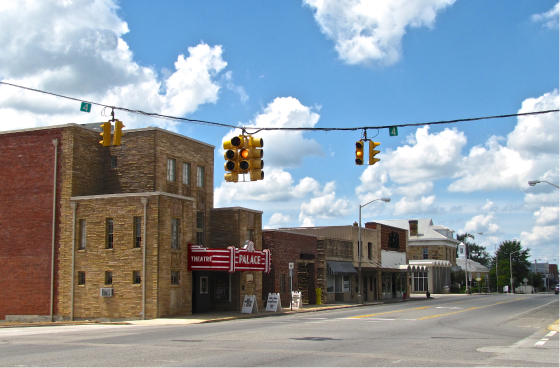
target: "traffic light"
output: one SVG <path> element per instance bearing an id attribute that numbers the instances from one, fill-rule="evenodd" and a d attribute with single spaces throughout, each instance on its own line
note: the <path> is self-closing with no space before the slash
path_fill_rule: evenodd
<path id="1" fill-rule="evenodd" d="M 112 122 L 108 121 L 103 123 L 101 126 L 103 128 L 103 132 L 99 134 L 102 136 L 102 140 L 98 143 L 100 143 L 104 146 L 110 146 L 111 136 L 111 123 Z"/>
<path id="2" fill-rule="evenodd" d="M 249 135 L 248 142 L 249 157 L 249 161 L 250 181 L 264 180 L 264 173 L 262 170 L 264 166 L 264 161 L 262 160 L 263 154 L 263 150 L 259 148 L 263 147 L 263 143 L 264 143 L 262 138 L 256 138 Z"/>
<path id="3" fill-rule="evenodd" d="M 356 142 L 355 161 L 356 165 L 363 165 L 364 153 L 364 142 L 362 141 L 358 141 Z"/>
<path id="4" fill-rule="evenodd" d="M 225 170 L 227 171 L 224 177 L 225 181 L 230 182 L 238 182 L 239 166 L 239 150 L 242 143 L 242 136 L 235 136 L 231 140 L 223 142 L 223 148 L 227 151 L 223 154 L 226 161 L 224 165 Z"/>
<path id="5" fill-rule="evenodd" d="M 113 146 L 119 146 L 121 143 L 121 138 L 123 134 L 122 132 L 122 128 L 125 127 L 121 121 L 117 120 L 115 120 L 115 125 L 113 139 Z"/>
<path id="6" fill-rule="evenodd" d="M 380 145 L 380 143 L 371 141 L 369 143 L 369 165 L 374 165 L 375 163 L 380 161 L 380 159 L 374 157 L 380 152 L 379 150 L 375 150 L 376 147 Z"/>

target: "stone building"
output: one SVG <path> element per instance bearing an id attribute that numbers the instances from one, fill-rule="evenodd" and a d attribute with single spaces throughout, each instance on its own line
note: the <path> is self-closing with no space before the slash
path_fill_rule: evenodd
<path id="1" fill-rule="evenodd" d="M 377 223 L 405 230 L 408 230 L 408 241 L 406 250 L 410 266 L 413 273 L 412 288 L 412 292 L 421 293 L 428 291 L 431 293 L 441 293 L 448 292 L 451 283 L 450 268 L 456 264 L 456 256 L 458 241 L 453 238 L 454 231 L 446 227 L 439 225 L 434 225 L 430 218 L 409 220 L 404 219 L 396 220 L 383 220 L 377 221 Z"/>
<path id="2" fill-rule="evenodd" d="M 241 246 L 250 230 L 255 238 L 256 248 L 260 247 L 261 213 L 257 211 L 233 209 L 213 210 L 214 146 L 157 127 L 125 131 L 121 145 L 106 147 L 99 144 L 100 136 L 97 127 L 68 124 L 59 126 L 4 132 L 0 132 L 0 161 L 6 169 L 0 188 L 0 231 L 3 237 L 0 253 L 0 285 L 5 291 L 5 302 L 0 302 L 0 319 L 47 318 L 51 319 L 112 318 L 150 318 L 191 314 L 196 304 L 202 312 L 215 307 L 210 301 L 204 302 L 196 292 L 188 257 L 190 243 L 205 247 L 224 241 L 212 236 L 212 220 L 226 213 L 236 220 L 228 222 L 229 230 L 219 227 L 214 233 L 227 232 L 241 234 L 221 247 Z M 238 311 L 241 306 L 240 293 L 246 282 L 245 272 L 234 272 L 227 286 L 228 299 L 227 308 Z"/>

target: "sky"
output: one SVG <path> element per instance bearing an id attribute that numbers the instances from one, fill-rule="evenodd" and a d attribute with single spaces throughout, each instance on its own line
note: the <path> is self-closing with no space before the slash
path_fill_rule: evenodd
<path id="1" fill-rule="evenodd" d="M 391 202 L 374 201 L 362 208 L 362 223 L 378 220 L 428 218 L 459 233 L 483 233 L 473 240 L 492 253 L 500 241 L 516 239 L 531 250 L 531 261 L 559 263 L 559 189 L 544 182 L 530 188 L 528 180 L 543 180 L 559 185 L 559 113 L 435 125 L 422 125 L 430 122 L 559 109 L 559 5 L 557 1 L 399 0 L 208 1 L 88 0 L 2 0 L 0 4 L 0 81 L 109 105 L 186 118 L 252 128 L 248 132 L 264 127 L 342 128 L 421 124 L 398 129 L 398 136 L 390 136 L 388 129 L 367 129 L 367 137 L 380 143 L 380 163 L 360 166 L 354 163 L 355 142 L 363 138 L 364 131 L 262 131 L 253 135 L 264 139 L 264 181 L 225 183 L 222 142 L 240 133 L 239 129 L 163 120 L 117 111 L 116 116 L 128 129 L 157 126 L 215 145 L 214 207 L 243 207 L 263 211 L 263 228 L 348 225 L 358 221 L 360 205 L 386 196 Z M 100 106 L 93 106 L 90 113 L 81 113 L 79 103 L 0 84 L 0 131 L 73 123 L 82 124 L 107 121 Z"/>

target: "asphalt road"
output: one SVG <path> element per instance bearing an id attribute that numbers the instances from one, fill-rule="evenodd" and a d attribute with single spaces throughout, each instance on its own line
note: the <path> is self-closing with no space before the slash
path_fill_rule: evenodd
<path id="1" fill-rule="evenodd" d="M 201 324 L 162 326 L 112 325 L 93 325 L 11 328 L 0 329 L 0 366 L 393 366 L 397 367 L 414 366 L 559 366 L 559 334 L 547 328 L 559 319 L 559 297 L 553 294 L 532 295 L 446 296 L 428 300 L 258 318 L 244 319 Z"/>

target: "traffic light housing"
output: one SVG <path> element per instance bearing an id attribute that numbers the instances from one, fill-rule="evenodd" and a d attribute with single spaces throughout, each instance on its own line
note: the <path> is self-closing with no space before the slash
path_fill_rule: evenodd
<path id="1" fill-rule="evenodd" d="M 113 146 L 119 146 L 121 143 L 121 138 L 123 134 L 122 132 L 122 128 L 125 127 L 121 121 L 117 120 L 115 120 L 115 125 L 113 139 Z"/>
<path id="2" fill-rule="evenodd" d="M 106 147 L 110 146 L 111 142 L 111 121 L 106 121 L 108 122 L 104 122 L 101 126 L 103 130 L 103 132 L 99 134 L 102 136 L 102 139 L 99 143 Z"/>
<path id="3" fill-rule="evenodd" d="M 377 158 L 374 157 L 381 151 L 375 149 L 376 147 L 380 145 L 380 143 L 371 141 L 369 143 L 369 165 L 373 165 L 381 160 Z"/>
<path id="4" fill-rule="evenodd" d="M 264 173 L 262 170 L 264 167 L 264 162 L 262 159 L 264 153 L 262 149 L 264 143 L 262 138 L 258 138 L 250 136 L 248 137 L 249 155 L 249 163 L 250 181 L 264 180 Z"/>
<path id="5" fill-rule="evenodd" d="M 358 141 L 356 142 L 355 161 L 356 165 L 363 165 L 364 157 L 364 142 L 362 141 Z"/>
<path id="6" fill-rule="evenodd" d="M 224 176 L 225 181 L 230 182 L 237 182 L 239 174 L 239 151 L 242 144 L 243 136 L 234 136 L 231 140 L 223 142 L 223 148 L 227 151 L 223 153 L 226 161 L 224 165 L 226 172 Z"/>

